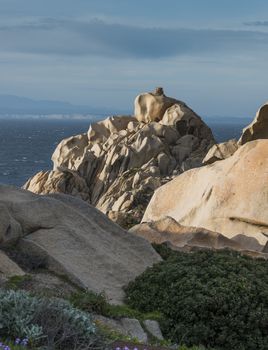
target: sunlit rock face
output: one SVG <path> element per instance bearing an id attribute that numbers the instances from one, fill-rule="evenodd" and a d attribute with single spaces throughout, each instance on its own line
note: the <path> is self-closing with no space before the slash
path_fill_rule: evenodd
<path id="1" fill-rule="evenodd" d="M 87 133 L 71 137 L 62 141 L 57 147 L 52 157 L 54 165 L 53 171 L 38 173 L 25 184 L 24 188 L 36 193 L 44 194 L 51 193 L 67 193 L 82 198 L 95 206 L 114 220 L 127 228 L 139 222 L 150 199 L 157 188 L 185 170 L 201 166 L 204 157 L 215 141 L 211 131 L 201 118 L 184 103 L 171 98 L 169 103 L 153 109 L 151 120 L 156 120 L 154 112 L 162 110 L 159 116 L 159 122 L 153 121 L 145 123 L 132 116 L 113 116 L 91 125 Z M 163 94 L 157 95 L 153 98 L 165 98 Z M 158 103 L 154 100 L 154 106 Z"/>
<path id="2" fill-rule="evenodd" d="M 157 189 L 148 206 L 143 218 L 143 222 L 156 221 L 168 216 L 172 217 L 182 225 L 200 227 L 221 233 L 230 238 L 238 234 L 243 234 L 255 238 L 262 244 L 266 244 L 268 231 L 268 160 L 268 140 L 262 139 L 245 143 L 231 156 L 225 159 L 203 167 L 191 170 L 182 174 L 163 186 Z"/>

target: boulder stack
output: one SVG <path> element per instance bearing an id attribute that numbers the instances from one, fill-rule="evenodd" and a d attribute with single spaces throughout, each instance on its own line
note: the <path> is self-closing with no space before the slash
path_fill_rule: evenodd
<path id="1" fill-rule="evenodd" d="M 159 90 L 154 93 L 146 94 L 136 100 L 135 117 L 129 116 L 113 116 L 91 125 L 87 133 L 71 137 L 62 141 L 57 147 L 52 157 L 54 165 L 53 171 L 38 173 L 25 184 L 24 188 L 39 194 L 56 193 L 67 193 L 85 200 L 95 206 L 114 220 L 126 227 L 139 222 L 150 199 L 156 189 L 177 175 L 188 169 L 201 166 L 204 157 L 215 141 L 211 131 L 201 118 L 184 103 L 176 100 L 167 98 L 169 102 L 165 102 L 167 97 Z M 146 112 L 142 118 L 138 116 L 138 110 Z"/>

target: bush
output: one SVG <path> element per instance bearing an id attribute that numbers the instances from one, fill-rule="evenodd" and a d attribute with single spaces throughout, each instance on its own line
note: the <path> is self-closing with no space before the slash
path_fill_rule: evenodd
<path id="1" fill-rule="evenodd" d="M 94 313 L 102 315 L 106 315 L 108 311 L 109 305 L 105 295 L 104 293 L 97 294 L 91 291 L 80 291 L 72 294 L 70 298 L 70 302 L 76 307 L 82 310 L 86 311 L 90 313 Z"/>
<path id="2" fill-rule="evenodd" d="M 30 343 L 44 346 L 48 349 L 94 349 L 100 344 L 101 340 L 99 335 L 90 315 L 72 307 L 70 303 L 60 299 L 50 299 L 34 297 L 23 291 L 0 291 L 0 335 L 2 338 L 7 337 L 25 337 L 29 339 Z"/>
<path id="3" fill-rule="evenodd" d="M 119 305 L 109 304 L 105 294 L 101 293 L 97 294 L 91 291 L 78 291 L 80 292 L 73 293 L 70 298 L 70 301 L 75 307 L 87 312 L 97 314 L 115 319 L 119 319 L 125 317 L 131 318 L 135 318 L 141 321 L 148 319 L 161 320 L 162 315 L 158 312 L 148 313 L 145 314 L 141 312 L 131 308 L 126 305 Z"/>
<path id="4" fill-rule="evenodd" d="M 268 349 L 268 263 L 263 260 L 255 260 L 230 251 L 213 252 L 209 251 L 202 251 L 191 253 L 171 252 L 167 254 L 166 248 L 162 250 L 166 260 L 148 269 L 126 288 L 126 301 L 130 306 L 144 312 L 157 311 L 161 312 L 165 318 L 162 327 L 165 336 L 175 342 L 192 346 L 201 344 L 207 348 L 246 350 Z"/>

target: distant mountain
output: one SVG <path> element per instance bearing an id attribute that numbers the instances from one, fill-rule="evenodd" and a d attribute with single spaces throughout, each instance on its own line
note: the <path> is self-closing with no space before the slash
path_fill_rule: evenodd
<path id="1" fill-rule="evenodd" d="M 106 108 L 100 108 L 89 106 L 84 106 L 74 105 L 68 102 L 45 100 L 35 100 L 28 98 L 11 95 L 0 95 L 0 115 L 8 115 L 43 114 L 89 114 L 100 115 L 123 114 L 128 114 L 126 111 L 114 110 Z"/>

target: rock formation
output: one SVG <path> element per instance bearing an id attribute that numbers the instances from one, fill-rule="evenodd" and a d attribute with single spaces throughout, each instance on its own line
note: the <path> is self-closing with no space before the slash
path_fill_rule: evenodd
<path id="1" fill-rule="evenodd" d="M 216 250 L 221 249 L 230 249 L 246 253 L 249 251 L 250 255 L 260 251 L 259 256 L 265 256 L 261 253 L 264 247 L 254 238 L 243 235 L 238 235 L 232 238 L 228 238 L 222 234 L 199 227 L 194 227 L 184 226 L 178 223 L 177 221 L 170 217 L 165 217 L 165 218 L 152 222 L 147 222 L 137 225 L 129 230 L 139 236 L 143 237 L 149 241 L 158 244 L 167 243 L 169 247 L 175 250 L 188 251 L 199 249 L 212 249 Z"/>
<path id="2" fill-rule="evenodd" d="M 225 159 L 231 156 L 237 151 L 238 147 L 237 140 L 233 139 L 222 143 L 213 145 L 209 151 L 208 152 L 203 161 L 203 164 L 206 165 L 214 163 L 216 161 Z"/>
<path id="3" fill-rule="evenodd" d="M 125 231 L 108 219 L 105 215 L 85 202 L 71 196 L 61 194 L 42 196 L 26 191 L 7 186 L 0 186 L 1 206 L 0 247 L 16 243 L 20 250 L 30 256 L 37 256 L 45 260 L 49 269 L 60 274 L 66 275 L 70 280 L 82 287 L 99 293 L 104 291 L 112 302 L 121 302 L 124 295 L 122 287 L 141 273 L 149 266 L 161 260 L 159 256 L 146 240 Z M 4 274 L 8 270 L 16 269 L 15 264 L 11 264 L 5 256 L 0 254 L 1 267 L 5 269 Z"/>
<path id="4" fill-rule="evenodd" d="M 241 146 L 231 157 L 200 168 L 190 170 L 182 174 L 158 189 L 156 191 L 145 212 L 142 222 L 156 221 L 168 216 L 172 217 L 182 225 L 200 227 L 223 234 L 229 238 L 241 234 L 256 238 L 262 245 L 266 243 L 267 239 L 263 233 L 268 233 L 268 170 L 268 140 L 256 140 Z"/>
<path id="5" fill-rule="evenodd" d="M 66 193 L 83 199 L 95 206 L 112 219 L 126 227 L 132 226 L 140 221 L 147 205 L 155 189 L 168 181 L 174 176 L 194 167 L 201 166 L 203 159 L 207 152 L 215 142 L 211 131 L 201 119 L 187 105 L 182 102 L 171 99 L 169 103 L 164 103 L 164 107 L 157 99 L 166 97 L 160 92 L 153 94 L 148 94 L 154 98 L 153 107 L 145 98 L 147 105 L 146 113 L 151 114 L 154 121 L 155 113 L 159 113 L 159 122 L 144 123 L 131 116 L 115 116 L 91 125 L 87 134 L 78 135 L 64 140 L 57 147 L 52 157 L 54 168 L 52 172 L 41 172 L 37 174 L 26 183 L 24 188 L 39 194 L 56 193 Z M 159 111 L 165 110 L 163 117 Z M 139 109 L 143 110 L 141 104 Z"/>
<path id="6" fill-rule="evenodd" d="M 241 137 L 239 140 L 239 145 L 243 145 L 247 142 L 258 139 L 267 139 L 268 137 L 268 103 L 266 103 L 258 110 L 254 119 L 252 123 L 245 128 L 244 129 Z"/>
<path id="7" fill-rule="evenodd" d="M 139 122 L 149 123 L 155 121 L 160 121 L 163 117 L 167 109 L 176 103 L 180 103 L 181 102 L 166 96 L 165 95 L 162 87 L 157 87 L 154 92 L 146 93 L 141 94 L 136 97 L 134 104 L 134 114 L 136 118 Z"/>
<path id="8" fill-rule="evenodd" d="M 13 261 L 2 251 L 0 249 L 0 282 L 3 280 L 5 280 L 13 276 L 24 276 L 25 274 L 23 270 Z"/>

